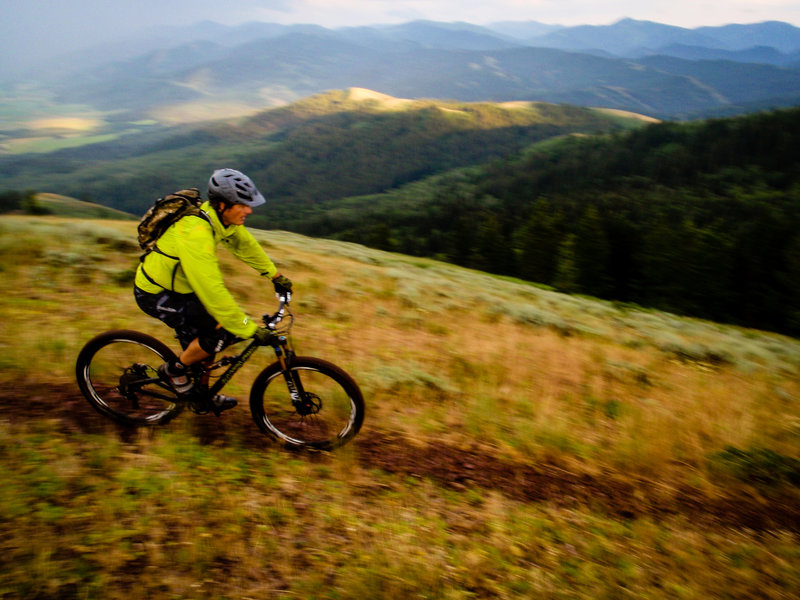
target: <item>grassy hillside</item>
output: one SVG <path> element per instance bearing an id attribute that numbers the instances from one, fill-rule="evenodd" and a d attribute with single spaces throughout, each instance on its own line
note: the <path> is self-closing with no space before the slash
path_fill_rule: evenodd
<path id="1" fill-rule="evenodd" d="M 82 219 L 105 219 L 128 220 L 138 220 L 140 217 L 94 203 L 79 200 L 65 196 L 49 193 L 36 194 L 35 200 L 39 208 L 49 214 Z"/>
<path id="2" fill-rule="evenodd" d="M 50 215 L 92 219 L 138 220 L 137 216 L 98 204 L 52 193 L 38 193 L 34 190 L 16 191 L 16 190 L 0 193 L 0 214 Z"/>
<path id="3" fill-rule="evenodd" d="M 273 597 L 334 598 L 638 598 L 791 597 L 800 586 L 800 462 L 800 343 L 789 338 L 561 294 L 447 264 L 276 231 L 255 233 L 269 253 L 296 284 L 294 341 L 299 352 L 327 358 L 348 370 L 363 387 L 368 409 L 366 425 L 353 444 L 332 455 L 289 454 L 257 434 L 246 407 L 248 387 L 260 367 L 258 357 L 229 384 L 243 405 L 219 418 L 185 415 L 161 430 L 133 432 L 117 429 L 91 410 L 77 392 L 72 371 L 79 348 L 95 333 L 111 328 L 136 328 L 170 341 L 169 330 L 136 309 L 129 286 L 138 255 L 132 222 L 0 216 L 0 395 L 3 405 L 0 433 L 0 597 L 129 598 Z M 235 297 L 254 315 L 274 305 L 271 292 L 246 268 L 225 256 L 222 267 Z"/>

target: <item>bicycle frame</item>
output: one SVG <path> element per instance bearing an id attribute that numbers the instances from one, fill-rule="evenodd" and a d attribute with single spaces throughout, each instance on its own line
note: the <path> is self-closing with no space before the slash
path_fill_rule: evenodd
<path id="1" fill-rule="evenodd" d="M 284 335 L 275 334 L 271 346 L 281 367 L 281 371 L 286 382 L 293 404 L 298 405 L 303 397 L 303 387 L 299 377 L 293 375 L 289 368 L 294 352 L 289 346 L 288 337 Z M 253 340 L 240 354 L 234 357 L 224 357 L 218 361 L 203 368 L 200 374 L 201 378 L 210 374 L 213 369 L 230 364 L 229 368 L 222 373 L 214 384 L 209 388 L 208 397 L 212 398 L 219 393 L 241 367 L 245 364 L 261 344 Z M 263 319 L 267 328 L 274 330 L 283 318 L 286 312 L 286 306 L 291 297 L 291 295 L 280 297 L 280 303 L 278 311 L 273 315 L 264 315 Z"/>
<path id="2" fill-rule="evenodd" d="M 239 369 L 243 366 L 256 351 L 260 345 L 258 342 L 252 341 L 239 355 L 232 357 L 224 357 L 218 361 L 202 369 L 201 376 L 208 374 L 214 369 L 222 366 L 231 365 L 218 378 L 214 384 L 209 388 L 209 397 L 212 397 L 222 390 Z M 275 336 L 275 342 L 272 346 L 284 372 L 286 371 L 288 363 L 293 355 L 293 351 L 288 348 L 288 341 L 286 336 Z"/>

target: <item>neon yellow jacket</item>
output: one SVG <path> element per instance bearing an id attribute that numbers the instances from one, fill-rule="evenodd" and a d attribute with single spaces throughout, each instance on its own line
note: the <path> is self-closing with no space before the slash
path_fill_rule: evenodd
<path id="1" fill-rule="evenodd" d="M 195 293 L 209 313 L 224 329 L 241 338 L 251 338 L 259 326 L 246 315 L 225 286 L 216 253 L 217 244 L 221 242 L 238 258 L 255 269 L 262 275 L 271 278 L 278 273 L 273 262 L 246 228 L 239 225 L 224 226 L 207 200 L 200 208 L 209 219 L 199 216 L 185 216 L 170 226 L 158 240 L 157 249 L 149 253 L 138 267 L 135 279 L 135 286 L 148 293 L 160 293 L 166 290 L 182 293 Z"/>

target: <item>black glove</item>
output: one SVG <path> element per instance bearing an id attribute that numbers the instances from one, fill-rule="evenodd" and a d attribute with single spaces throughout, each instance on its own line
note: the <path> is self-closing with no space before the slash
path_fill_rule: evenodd
<path id="1" fill-rule="evenodd" d="M 253 336 L 253 339 L 259 343 L 259 345 L 270 345 L 272 342 L 275 336 L 274 332 L 264 327 L 259 327 Z"/>
<path id="2" fill-rule="evenodd" d="M 292 290 L 292 282 L 288 278 L 283 275 L 278 275 L 272 280 L 276 294 L 283 296 L 284 295 L 291 294 Z"/>

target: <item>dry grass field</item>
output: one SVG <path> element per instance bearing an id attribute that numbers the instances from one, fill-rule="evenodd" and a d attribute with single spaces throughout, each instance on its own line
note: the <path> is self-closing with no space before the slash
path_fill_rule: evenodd
<path id="1" fill-rule="evenodd" d="M 295 284 L 293 339 L 298 353 L 325 358 L 345 368 L 361 385 L 367 404 L 367 421 L 354 443 L 332 454 L 291 454 L 259 434 L 247 407 L 248 387 L 269 358 L 256 356 L 228 386 L 241 405 L 218 418 L 187 413 L 161 429 L 130 431 L 110 425 L 81 398 L 74 381 L 74 358 L 93 334 L 112 328 L 140 329 L 170 342 L 170 330 L 138 311 L 130 286 L 138 254 L 132 222 L 3 216 L 0 227 L 0 598 L 581 598 L 795 598 L 800 585 L 800 342 L 786 337 L 574 296 L 441 263 L 275 231 L 255 233 L 269 254 Z M 270 284 L 227 255 L 221 262 L 231 291 L 253 316 L 271 310 L 275 303 Z"/>

